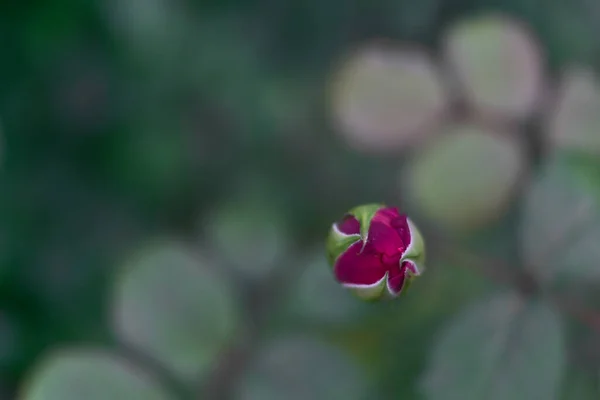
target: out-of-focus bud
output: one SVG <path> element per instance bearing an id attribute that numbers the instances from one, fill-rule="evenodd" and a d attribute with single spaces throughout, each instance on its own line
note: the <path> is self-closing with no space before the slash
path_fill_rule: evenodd
<path id="1" fill-rule="evenodd" d="M 412 221 L 395 207 L 388 207 L 382 204 L 370 204 L 357 207 L 351 210 L 339 221 L 332 225 L 327 241 L 327 255 L 336 279 L 345 287 L 351 289 L 356 295 L 365 300 L 393 299 L 399 296 L 424 269 L 425 251 L 422 236 Z"/>

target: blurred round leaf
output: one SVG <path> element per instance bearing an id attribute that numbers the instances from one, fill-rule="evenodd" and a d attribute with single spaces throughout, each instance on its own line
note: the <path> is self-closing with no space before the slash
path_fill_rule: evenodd
<path id="1" fill-rule="evenodd" d="M 441 260 L 429 260 L 428 262 L 433 270 L 422 276 L 418 290 L 413 291 L 404 299 L 383 312 L 381 316 L 384 320 L 379 323 L 374 321 L 361 324 L 366 330 L 383 332 L 377 342 L 377 350 L 370 353 L 381 353 L 380 358 L 370 371 L 377 379 L 377 387 L 387 393 L 402 393 L 402 399 L 422 399 L 417 393 L 416 383 L 423 369 L 425 360 L 429 351 L 431 336 L 438 332 L 441 320 L 454 313 L 467 303 L 487 292 L 494 286 L 489 280 L 467 268 L 446 263 Z M 359 338 L 355 347 L 365 348 L 365 339 Z M 373 323 L 378 324 L 376 329 L 372 328 Z"/>
<path id="2" fill-rule="evenodd" d="M 119 338 L 158 360 L 185 379 L 195 378 L 210 368 L 220 351 L 236 332 L 239 317 L 232 291 L 225 279 L 207 266 L 193 254 L 180 244 L 165 242 L 151 245 L 131 260 L 117 280 L 113 300 L 113 329 Z"/>
<path id="3" fill-rule="evenodd" d="M 467 100 L 476 110 L 488 115 L 512 118 L 524 117 L 537 107 L 542 88 L 544 78 L 541 49 L 524 27 L 514 21 L 499 15 L 489 15 L 463 21 L 453 26 L 447 34 L 445 48 L 446 57 L 458 80 L 463 86 Z"/>
<path id="4" fill-rule="evenodd" d="M 469 307 L 456 317 L 442 332 L 434 347 L 429 368 L 419 384 L 426 399 L 460 400 L 473 399 L 506 400 L 557 399 L 563 376 L 566 356 L 562 323 L 557 314 L 547 305 L 539 301 L 526 302 L 515 294 L 507 293 Z"/>
<path id="5" fill-rule="evenodd" d="M 165 400 L 174 399 L 158 384 L 156 379 L 121 357 L 98 349 L 69 349 L 57 351 L 42 360 L 26 380 L 20 398 L 22 400 Z"/>
<path id="6" fill-rule="evenodd" d="M 454 229 L 472 229 L 490 222 L 499 217 L 507 208 L 524 169 L 524 155 L 517 142 L 507 135 L 488 131 L 474 126 L 456 126 L 437 138 L 417 153 L 407 171 L 407 184 L 406 191 L 416 207 L 426 216 L 438 224 Z"/>
<path id="7" fill-rule="evenodd" d="M 600 279 L 600 267 L 598 263 L 600 256 L 600 215 L 597 195 L 582 177 L 578 176 L 565 160 L 555 159 L 541 171 L 529 189 L 524 199 L 521 233 L 522 251 L 527 265 L 535 271 L 539 278 L 546 282 L 551 282 L 558 278 Z"/>
<path id="8" fill-rule="evenodd" d="M 580 68 L 570 68 L 563 75 L 556 109 L 552 109 L 549 118 L 549 124 L 547 131 L 554 146 L 559 148 L 573 150 L 596 155 L 600 155 L 600 83 L 592 70 Z"/>
<path id="9" fill-rule="evenodd" d="M 422 52 L 412 49 L 395 48 L 391 46 L 376 45 L 363 48 L 351 55 L 340 67 L 333 77 L 330 107 L 334 121 L 338 126 L 340 133 L 352 146 L 365 151 L 393 151 L 422 138 L 424 134 L 434 131 L 446 108 L 447 103 L 443 87 L 437 70 L 428 56 Z"/>
<path id="10" fill-rule="evenodd" d="M 358 301 L 349 290 L 345 289 L 335 280 L 331 268 L 328 264 L 321 248 L 305 261 L 304 271 L 294 286 L 291 290 L 286 309 L 286 314 L 295 319 L 299 316 L 311 322 L 326 324 L 337 324 L 350 321 L 365 309 L 365 303 Z"/>
<path id="11" fill-rule="evenodd" d="M 235 198 L 220 205 L 214 212 L 210 213 L 205 228 L 208 240 L 219 253 L 219 257 L 225 260 L 237 271 L 249 277 L 262 278 L 276 267 L 280 266 L 292 244 L 284 213 L 267 196 L 260 193 L 260 189 L 254 188 L 237 189 Z"/>
<path id="12" fill-rule="evenodd" d="M 294 337 L 271 342 L 259 353 L 258 358 L 250 367 L 237 388 L 235 400 L 269 400 L 273 399 L 304 400 L 308 399 L 317 400 L 343 399 L 347 400 L 372 398 L 368 393 L 363 373 L 351 358 L 338 349 L 315 339 L 299 337 Z"/>

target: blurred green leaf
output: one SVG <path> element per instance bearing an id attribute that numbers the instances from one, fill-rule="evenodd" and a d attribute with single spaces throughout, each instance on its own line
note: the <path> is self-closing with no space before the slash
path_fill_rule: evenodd
<path id="1" fill-rule="evenodd" d="M 587 178 L 588 171 L 574 169 L 572 163 L 557 158 L 547 164 L 539 173 L 526 195 L 523 207 L 523 215 L 521 231 L 522 250 L 526 262 L 544 282 L 552 282 L 559 278 L 568 278 L 596 279 L 600 278 L 600 267 L 598 263 L 600 256 L 600 214 L 598 207 L 597 189 L 593 190 L 592 181 Z"/>
<path id="2" fill-rule="evenodd" d="M 289 246 L 289 238 L 283 227 L 280 217 L 270 211 L 268 205 L 261 207 L 256 207 L 246 204 L 235 203 L 223 206 L 217 213 L 213 214 L 213 219 L 210 224 L 209 235 L 221 257 L 227 261 L 238 270 L 251 276 L 263 276 L 277 266 L 276 261 L 283 262 L 282 258 Z"/>
<path id="3" fill-rule="evenodd" d="M 117 278 L 112 305 L 114 332 L 119 338 L 160 361 L 184 379 L 197 378 L 212 365 L 219 353 L 237 331 L 240 316 L 232 290 L 225 278 L 212 269 L 194 254 L 182 245 L 166 241 L 149 244 L 147 248 L 135 256 Z"/>
<path id="4" fill-rule="evenodd" d="M 77 349 L 73 348 L 54 352 L 40 361 L 23 385 L 20 400 L 169 400 L 174 399 L 157 383 L 156 378 L 121 357 L 99 349 Z"/>
<path id="5" fill-rule="evenodd" d="M 336 280 L 321 248 L 308 257 L 303 264 L 304 270 L 291 290 L 285 309 L 286 315 L 293 320 L 302 319 L 307 322 L 325 325 L 334 325 L 346 323 L 354 320 L 368 309 L 367 305 L 360 301 L 348 290 L 342 287 Z"/>
<path id="6" fill-rule="evenodd" d="M 415 290 L 402 301 L 398 303 L 383 315 L 386 327 L 378 325 L 378 330 L 383 331 L 379 340 L 378 349 L 382 361 L 378 366 L 379 370 L 373 372 L 378 380 L 377 387 L 385 390 L 385 393 L 402 393 L 402 399 L 422 399 L 418 394 L 418 379 L 426 364 L 431 338 L 440 328 L 445 317 L 459 311 L 465 305 L 494 289 L 493 283 L 471 270 L 457 265 L 448 264 L 443 261 L 430 260 L 427 274 L 423 275 Z M 365 348 L 364 343 L 357 342 L 355 346 Z M 373 330 L 367 322 L 365 328 Z"/>
<path id="7" fill-rule="evenodd" d="M 463 21 L 452 26 L 447 34 L 445 54 L 459 81 L 468 100 L 475 109 L 488 115 L 516 118 L 526 116 L 537 107 L 542 87 L 543 79 L 542 53 L 537 43 L 523 25 L 503 15 L 492 14 Z"/>
<path id="8" fill-rule="evenodd" d="M 282 399 L 297 400 L 329 400 L 334 399 L 357 400 L 370 398 L 362 371 L 351 358 L 338 349 L 312 338 L 292 337 L 268 343 L 260 351 L 256 360 L 249 368 L 236 390 L 235 400 L 278 400 Z"/>
<path id="9" fill-rule="evenodd" d="M 427 399 L 460 400 L 503 400 L 556 399 L 563 377 L 566 356 L 562 322 L 557 314 L 546 304 L 540 301 L 526 301 L 514 293 L 507 293 L 473 305 L 463 311 L 443 330 L 433 349 L 429 368 L 421 382 L 422 391 Z"/>
<path id="10" fill-rule="evenodd" d="M 243 183 L 233 185 L 233 192 L 228 200 L 221 202 L 213 212 L 209 212 L 205 222 L 204 231 L 208 241 L 218 253 L 218 257 L 228 263 L 237 271 L 251 278 L 263 278 L 275 268 L 286 267 L 286 257 L 292 246 L 292 241 L 284 210 L 275 199 L 275 192 L 271 185 L 265 185 L 262 179 L 246 175 Z"/>
<path id="11" fill-rule="evenodd" d="M 415 207 L 433 222 L 452 229 L 468 230 L 480 227 L 497 219 L 506 211 L 525 166 L 524 155 L 517 142 L 506 133 L 492 132 L 474 125 L 449 126 L 446 132 L 417 153 L 406 171 L 406 186 L 403 191 Z"/>
<path id="12" fill-rule="evenodd" d="M 446 109 L 447 101 L 440 75 L 428 54 L 417 50 L 395 46 L 391 43 L 376 43 L 364 47 L 344 59 L 332 78 L 330 95 L 332 117 L 344 139 L 353 147 L 359 150 L 369 152 L 384 152 L 398 150 L 410 144 L 421 141 L 437 128 Z"/>
<path id="13" fill-rule="evenodd" d="M 594 71 L 588 68 L 578 67 L 572 67 L 563 72 L 557 103 L 548 118 L 548 126 L 547 131 L 553 144 L 560 149 L 568 149 L 594 155 L 600 154 L 600 136 L 598 132 L 600 128 L 600 85 Z"/>

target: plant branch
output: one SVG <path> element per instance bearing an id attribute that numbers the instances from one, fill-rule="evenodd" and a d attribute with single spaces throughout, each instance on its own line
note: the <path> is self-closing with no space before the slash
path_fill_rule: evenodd
<path id="1" fill-rule="evenodd" d="M 220 363 L 215 368 L 207 385 L 199 391 L 201 398 L 218 399 L 232 398 L 232 382 L 238 380 L 254 354 L 253 350 L 260 338 L 262 328 L 286 291 L 295 280 L 302 269 L 290 268 L 284 268 L 271 276 L 264 284 L 254 288 L 253 293 L 248 293 L 247 299 L 253 311 L 250 316 L 252 329 L 242 335 L 245 339 L 231 344 L 230 348 L 224 353 Z M 525 295 L 530 295 L 538 292 L 539 286 L 534 277 L 525 271 L 517 269 L 507 261 L 479 255 L 464 249 L 464 247 L 443 236 L 439 235 L 435 238 L 430 240 L 436 253 L 455 264 L 471 269 L 495 282 L 516 288 Z M 560 296 L 552 295 L 549 299 L 559 310 L 583 323 L 591 329 L 600 334 L 600 310 L 594 310 L 574 300 Z"/>
<path id="2" fill-rule="evenodd" d="M 529 273 L 522 271 L 515 271 L 511 265 L 502 260 L 490 259 L 465 251 L 459 250 L 460 246 L 448 244 L 438 246 L 440 253 L 446 258 L 461 266 L 474 270 L 485 276 L 489 279 L 495 282 L 506 284 L 517 288 L 523 293 L 527 294 L 536 293 L 538 286 L 536 281 Z M 586 305 L 565 296 L 551 295 L 549 298 L 556 308 L 579 321 L 598 333 L 600 333 L 600 310 L 591 309 Z"/>
<path id="3" fill-rule="evenodd" d="M 264 282 L 250 286 L 240 283 L 239 288 L 244 294 L 244 303 L 248 305 L 248 322 L 245 330 L 224 352 L 209 378 L 206 386 L 198 388 L 196 398 L 207 400 L 220 400 L 233 398 L 234 383 L 239 380 L 255 353 L 254 351 L 261 339 L 263 331 L 268 324 L 269 319 L 277 310 L 290 288 L 298 279 L 305 269 L 294 265 L 293 267 L 276 268 Z"/>

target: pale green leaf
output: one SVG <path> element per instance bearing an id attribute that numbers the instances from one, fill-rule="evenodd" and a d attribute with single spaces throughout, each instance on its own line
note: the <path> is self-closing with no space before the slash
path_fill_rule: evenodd
<path id="1" fill-rule="evenodd" d="M 73 348 L 54 352 L 42 359 L 25 380 L 19 400 L 171 400 L 175 398 L 167 393 L 158 382 L 156 377 L 152 376 L 142 369 L 119 356 L 100 349 L 86 348 L 77 349 Z"/>
<path id="2" fill-rule="evenodd" d="M 574 150 L 595 155 L 600 154 L 600 136 L 599 132 L 600 126 L 600 85 L 595 73 L 590 68 L 572 67 L 563 73 L 559 95 L 557 103 L 548 117 L 548 126 L 546 130 L 555 146 L 560 149 Z"/>
<path id="3" fill-rule="evenodd" d="M 545 282 L 550 282 L 559 277 L 587 278 L 596 279 L 600 278 L 600 245 L 600 214 L 596 194 L 565 163 L 555 159 L 541 171 L 526 194 L 523 209 L 521 232 L 522 253 L 528 266 Z"/>
<path id="4" fill-rule="evenodd" d="M 157 359 L 184 379 L 198 378 L 212 366 L 223 347 L 227 345 L 238 327 L 239 311 L 231 288 L 225 278 L 185 247 L 174 242 L 158 242 L 152 244 L 131 259 L 117 279 L 113 298 L 112 321 L 114 333 L 123 341 Z"/>
<path id="5" fill-rule="evenodd" d="M 468 102 L 479 111 L 488 115 L 515 118 L 524 117 L 538 106 L 543 82 L 542 52 L 535 39 L 523 25 L 503 15 L 492 14 L 465 20 L 453 25 L 447 34 L 445 45 L 445 54 L 449 63 L 462 86 Z"/>
<path id="6" fill-rule="evenodd" d="M 322 248 L 312 254 L 303 264 L 304 269 L 294 286 L 290 291 L 286 307 L 286 314 L 294 320 L 301 319 L 314 323 L 327 324 L 339 324 L 351 321 L 358 315 L 366 309 L 366 304 L 360 301 L 347 289 L 337 282 L 329 265 L 323 254 Z"/>
<path id="7" fill-rule="evenodd" d="M 558 398 L 563 377 L 565 361 L 565 348 L 563 328 L 559 316 L 546 304 L 539 301 L 527 301 L 512 293 L 507 293 L 473 305 L 462 312 L 442 331 L 432 351 L 429 367 L 420 383 L 425 398 L 431 400 L 524 400 L 539 399 L 550 400 Z"/>
<path id="8" fill-rule="evenodd" d="M 332 78 L 330 96 L 332 117 L 339 128 L 339 132 L 350 145 L 363 151 L 372 151 L 385 152 L 398 149 L 420 141 L 438 125 L 447 105 L 446 94 L 437 68 L 429 55 L 414 48 L 395 47 L 392 43 L 376 43 L 363 47 L 344 59 Z"/>
<path id="9" fill-rule="evenodd" d="M 206 234 L 209 242 L 217 252 L 219 257 L 225 261 L 237 271 L 250 277 L 263 278 L 275 268 L 280 267 L 286 254 L 291 247 L 290 233 L 285 223 L 284 215 L 267 199 L 258 198 L 241 194 L 235 199 L 220 205 L 218 209 L 211 213 L 205 227 Z"/>
<path id="10" fill-rule="evenodd" d="M 505 212 L 512 198 L 525 166 L 523 153 L 517 142 L 506 133 L 490 131 L 474 125 L 461 125 L 448 128 L 444 135 L 416 153 L 406 172 L 406 185 L 403 189 L 416 208 L 433 222 L 451 229 L 472 229 L 480 227 L 497 219 Z"/>
<path id="11" fill-rule="evenodd" d="M 267 344 L 259 353 L 256 360 L 252 363 L 236 391 L 235 400 L 330 400 L 337 399 L 352 400 L 371 399 L 363 373 L 353 360 L 340 350 L 315 339 L 299 337 L 278 340 Z"/>

